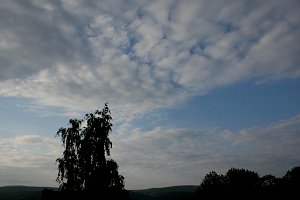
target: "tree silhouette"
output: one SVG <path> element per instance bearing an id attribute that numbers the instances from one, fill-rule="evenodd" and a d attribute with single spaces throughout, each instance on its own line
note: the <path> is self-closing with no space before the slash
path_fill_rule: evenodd
<path id="1" fill-rule="evenodd" d="M 124 191 L 124 177 L 118 174 L 118 165 L 114 160 L 110 158 L 110 150 L 112 147 L 112 143 L 109 138 L 109 134 L 112 132 L 111 114 L 107 104 L 106 103 L 102 111 L 97 110 L 93 113 L 85 115 L 84 119 L 80 120 L 76 119 L 70 119 L 69 122 L 70 127 L 66 128 L 60 128 L 55 136 L 61 137 L 62 145 L 64 149 L 62 157 L 57 159 L 58 167 L 58 174 L 57 181 L 59 184 L 59 189 L 62 191 L 78 191 L 110 193 L 114 193 Z"/>
<path id="2" fill-rule="evenodd" d="M 226 176 L 228 179 L 229 192 L 230 191 L 234 191 L 234 193 L 253 194 L 257 190 L 260 179 L 259 175 L 256 172 L 244 169 L 232 168 L 227 171 Z"/>
<path id="3" fill-rule="evenodd" d="M 291 196 L 297 194 L 297 195 L 299 194 L 300 182 L 300 166 L 299 166 L 292 168 L 293 169 L 287 171 L 285 175 L 282 178 L 282 182 L 284 189 L 287 193 L 291 194 Z"/>
<path id="4" fill-rule="evenodd" d="M 200 185 L 200 189 L 205 193 L 217 192 L 218 193 L 223 192 L 225 187 L 224 187 L 227 183 L 228 182 L 226 176 L 222 175 L 218 175 L 216 172 L 212 171 L 210 173 L 205 176 L 201 184 Z"/>
<path id="5" fill-rule="evenodd" d="M 298 195 L 300 186 L 300 166 L 293 168 L 286 173 L 282 178 L 277 178 L 273 175 L 269 174 L 261 177 L 256 172 L 244 169 L 230 168 L 225 175 L 218 175 L 216 172 L 212 171 L 207 174 L 202 181 L 195 195 L 196 199 L 240 199 L 291 199 Z"/>

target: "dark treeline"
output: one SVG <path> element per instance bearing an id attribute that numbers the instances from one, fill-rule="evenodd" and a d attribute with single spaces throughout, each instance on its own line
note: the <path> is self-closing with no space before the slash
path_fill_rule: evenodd
<path id="1" fill-rule="evenodd" d="M 278 178 L 271 174 L 260 177 L 256 172 L 245 169 L 232 168 L 228 170 L 225 175 L 221 174 L 217 174 L 216 172 L 212 171 L 206 175 L 200 185 L 196 194 L 196 199 L 228 198 L 229 199 L 259 199 L 264 198 L 268 199 L 275 198 L 279 198 L 286 199 L 290 197 L 298 196 L 300 188 L 300 166 L 288 170 L 284 176 L 280 178 Z"/>
<path id="2" fill-rule="evenodd" d="M 209 172 L 204 178 L 200 184 L 196 192 L 181 196 L 178 196 L 174 194 L 170 194 L 166 196 L 156 198 L 158 199 L 177 200 L 181 199 L 182 200 L 229 199 L 296 199 L 293 197 L 299 196 L 300 184 L 300 166 L 288 170 L 284 176 L 279 178 L 271 174 L 262 176 L 259 176 L 256 172 L 245 169 L 233 168 L 229 169 L 225 175 L 217 173 L 213 171 Z M 42 193 L 42 199 L 60 199 L 64 200 L 69 199 L 130 199 L 135 200 L 156 199 L 152 197 L 145 197 L 139 198 L 130 195 L 130 192 L 125 190 L 121 193 L 115 192 L 105 192 L 100 189 L 94 192 L 78 191 L 62 191 L 44 190 Z"/>

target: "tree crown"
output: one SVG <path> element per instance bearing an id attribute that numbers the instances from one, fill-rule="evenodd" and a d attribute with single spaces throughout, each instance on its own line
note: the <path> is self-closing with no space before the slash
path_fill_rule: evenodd
<path id="1" fill-rule="evenodd" d="M 69 128 L 60 128 L 55 136 L 61 137 L 62 145 L 64 149 L 62 157 L 57 159 L 59 173 L 58 174 L 57 181 L 61 190 L 77 191 L 84 190 L 98 191 L 101 190 L 107 191 L 112 190 L 124 190 L 124 177 L 118 174 L 118 165 L 114 160 L 110 158 L 110 150 L 112 147 L 112 143 L 108 137 L 112 130 L 112 119 L 110 111 L 106 103 L 102 111 L 96 110 L 94 113 L 86 114 L 84 118 L 80 120 L 76 119 L 69 119 Z"/>

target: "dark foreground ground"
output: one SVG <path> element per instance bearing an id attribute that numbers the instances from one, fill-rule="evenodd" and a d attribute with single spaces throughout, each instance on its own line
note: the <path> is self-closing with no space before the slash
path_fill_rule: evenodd
<path id="1" fill-rule="evenodd" d="M 80 194 L 76 194 L 74 198 L 72 195 L 67 194 L 62 197 L 64 198 L 58 198 L 55 196 L 57 193 L 57 188 L 32 187 L 20 186 L 9 186 L 5 187 L 0 187 L 0 200 L 34 200 L 61 199 L 65 200 L 70 199 L 74 200 L 75 199 L 116 199 L 143 200 L 194 200 L 198 199 L 202 200 L 209 199 L 294 199 L 295 195 L 299 196 L 299 192 L 295 192 L 291 193 L 287 191 L 283 191 L 279 187 L 277 191 L 273 191 L 270 193 L 255 193 L 255 194 L 237 191 L 233 194 L 229 193 L 223 194 L 225 193 L 214 192 L 206 194 L 197 195 L 196 191 L 199 186 L 177 186 L 161 188 L 155 188 L 139 190 L 133 190 L 127 191 L 129 195 L 129 198 L 121 198 L 109 196 L 103 196 L 99 198 L 99 194 L 88 196 Z M 41 198 L 44 191 L 52 193 L 53 191 L 54 196 L 48 195 L 48 198 Z M 299 191 L 298 189 L 293 191 Z"/>
<path id="2" fill-rule="evenodd" d="M 193 196 L 198 187 L 199 186 L 175 186 L 171 187 L 159 188 L 155 188 L 140 190 L 131 190 L 127 192 L 129 192 L 129 196 L 131 200 L 158 200 L 189 199 Z M 8 186 L 4 187 L 0 187 L 0 200 L 41 200 L 42 196 L 42 191 L 45 189 L 53 191 L 58 190 L 55 188 L 33 187 L 21 186 Z"/>

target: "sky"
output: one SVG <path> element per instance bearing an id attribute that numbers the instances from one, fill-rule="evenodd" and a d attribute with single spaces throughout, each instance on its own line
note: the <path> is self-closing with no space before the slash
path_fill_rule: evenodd
<path id="1" fill-rule="evenodd" d="M 12 0 L 0 2 L 0 185 L 56 186 L 57 168 L 55 161 L 62 153 L 61 141 L 55 135 L 60 127 L 67 127 L 70 118 L 82 119 L 86 113 L 102 109 L 107 101 L 113 120 L 113 128 L 110 138 L 112 142 L 111 157 L 119 164 L 119 173 L 125 176 L 125 189 L 138 189 L 179 185 L 199 185 L 204 176 L 211 171 L 223 174 L 232 167 L 243 168 L 257 172 L 261 175 L 272 174 L 281 178 L 288 170 L 300 165 L 300 92 L 300 0 L 221 0 L 182 0 L 128 0 L 124 1 L 112 0 L 76 0 L 72 1 L 66 0 Z"/>

